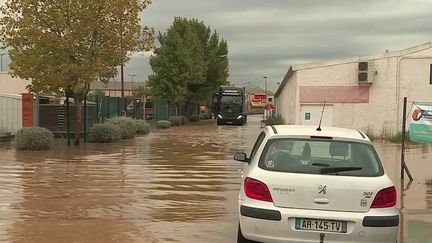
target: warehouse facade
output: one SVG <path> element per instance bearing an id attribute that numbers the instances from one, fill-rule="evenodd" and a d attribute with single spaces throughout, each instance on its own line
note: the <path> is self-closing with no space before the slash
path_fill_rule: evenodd
<path id="1" fill-rule="evenodd" d="M 330 61 L 322 63 L 297 65 L 290 67 L 275 95 L 276 101 L 277 113 L 282 116 L 287 124 L 318 125 L 323 108 L 323 103 L 326 102 L 323 117 L 323 125 L 343 127 L 358 129 L 376 137 L 383 137 L 394 134 L 400 131 L 402 117 L 403 97 L 408 97 L 408 101 L 415 101 L 432 102 L 432 42 L 423 44 L 399 51 L 387 52 L 375 55 Z"/>

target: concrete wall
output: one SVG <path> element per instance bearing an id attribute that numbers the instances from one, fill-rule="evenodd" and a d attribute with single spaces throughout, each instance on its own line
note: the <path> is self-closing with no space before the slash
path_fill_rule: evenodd
<path id="1" fill-rule="evenodd" d="M 277 109 L 277 114 L 282 116 L 282 117 L 285 121 L 286 124 L 295 124 L 296 114 L 296 110 L 297 98 L 298 100 L 296 89 L 297 91 L 297 75 L 298 74 L 294 73 L 289 80 L 285 87 L 282 91 L 277 100 L 276 106 L 278 110 Z"/>
<path id="2" fill-rule="evenodd" d="M 405 56 L 401 58 L 399 62 L 400 70 L 398 74 L 400 78 L 399 82 L 400 86 L 399 98 L 398 102 L 401 103 L 404 97 L 408 97 L 408 109 L 410 109 L 413 100 L 414 101 L 432 102 L 432 86 L 430 83 L 430 76 L 432 60 L 432 49 L 429 49 L 422 51 Z M 402 107 L 400 107 L 398 113 L 400 119 L 402 111 Z M 399 124 L 401 121 L 399 118 Z"/>
<path id="3" fill-rule="evenodd" d="M 357 87 L 358 60 L 371 62 L 376 73 L 369 91 L 369 103 L 333 103 L 333 119 L 332 124 L 335 126 L 359 129 L 375 136 L 385 136 L 399 132 L 401 124 L 403 96 L 407 96 L 410 101 L 432 101 L 432 86 L 430 82 L 430 66 L 432 62 L 432 49 L 425 49 L 417 51 L 410 50 L 410 53 L 401 52 L 401 55 L 389 54 L 380 55 L 366 59 L 348 59 L 342 62 L 329 62 L 323 65 L 303 65 L 295 66 L 293 75 L 278 97 L 280 105 L 280 113 L 288 123 L 300 124 L 300 87 L 305 86 L 350 86 Z M 292 110 L 293 104 L 295 104 L 295 116 Z"/>
<path id="4" fill-rule="evenodd" d="M 21 95 L 0 94 L 0 127 L 5 129 L 10 132 L 15 133 L 22 128 L 22 106 Z"/>
<path id="5" fill-rule="evenodd" d="M 28 80 L 25 80 L 17 78 L 12 78 L 9 73 L 2 72 L 1 74 L 0 72 L 0 93 L 7 94 L 16 94 L 27 93 L 26 86 L 32 83 Z"/>

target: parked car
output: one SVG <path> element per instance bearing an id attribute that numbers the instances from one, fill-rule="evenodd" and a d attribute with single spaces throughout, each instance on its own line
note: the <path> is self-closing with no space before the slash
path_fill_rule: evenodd
<path id="1" fill-rule="evenodd" d="M 399 212 L 396 206 L 397 197 L 394 185 L 387 175 L 371 142 L 363 132 L 342 128 L 324 127 L 320 129 L 310 126 L 297 126 L 281 125 L 279 126 L 267 126 L 258 137 L 249 157 L 244 153 L 236 153 L 233 159 L 247 163 L 242 174 L 242 183 L 239 195 L 239 218 L 238 243 L 253 242 L 320 242 L 329 243 L 343 242 L 396 243 L 399 224 Z"/>

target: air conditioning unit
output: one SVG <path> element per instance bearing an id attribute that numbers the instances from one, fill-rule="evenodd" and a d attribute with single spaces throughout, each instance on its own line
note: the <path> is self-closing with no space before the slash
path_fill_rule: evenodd
<path id="1" fill-rule="evenodd" d="M 374 78 L 375 72 L 373 69 L 372 63 L 370 62 L 359 62 L 358 65 L 358 79 L 357 79 L 359 84 L 372 84 Z"/>

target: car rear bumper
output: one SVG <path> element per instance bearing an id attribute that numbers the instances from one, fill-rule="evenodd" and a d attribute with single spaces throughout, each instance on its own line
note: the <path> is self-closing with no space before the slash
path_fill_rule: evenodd
<path id="1" fill-rule="evenodd" d="M 344 242 L 363 243 L 367 242 L 372 243 L 395 243 L 397 239 L 399 221 L 399 217 L 397 209 L 389 209 L 371 210 L 367 213 L 345 212 L 341 212 L 280 208 L 274 207 L 272 203 L 259 202 L 258 205 L 240 205 L 240 224 L 242 232 L 245 238 L 256 241 L 263 242 L 288 242 L 292 243 L 319 242 L 324 233 L 323 242 L 328 243 L 340 243 Z M 305 218 L 343 221 L 347 221 L 347 233 L 339 233 L 315 231 L 304 231 L 295 229 L 295 218 Z"/>

